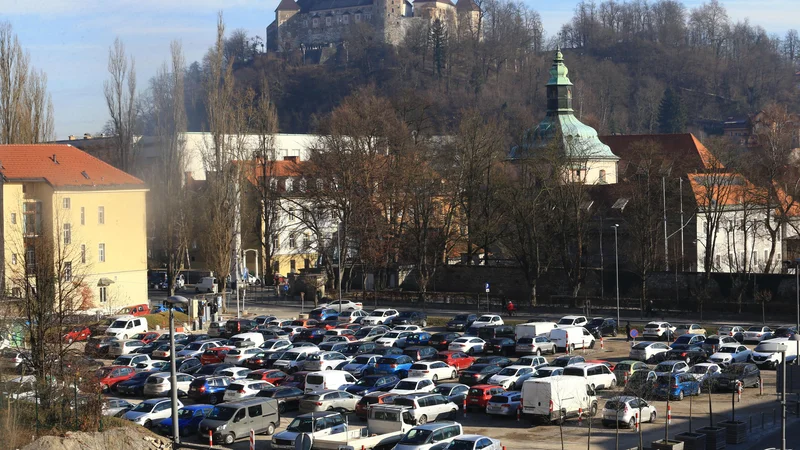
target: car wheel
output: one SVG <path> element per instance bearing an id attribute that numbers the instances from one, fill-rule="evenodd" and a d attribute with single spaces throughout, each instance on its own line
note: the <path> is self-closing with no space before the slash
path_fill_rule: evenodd
<path id="1" fill-rule="evenodd" d="M 635 417 L 631 417 L 631 418 L 628 423 L 628 428 L 633 429 L 634 429 L 636 425 L 636 421 Z"/>
<path id="2" fill-rule="evenodd" d="M 417 422 L 417 425 L 423 425 L 427 423 L 427 416 L 423 414 L 423 415 L 420 416 Z"/>
<path id="3" fill-rule="evenodd" d="M 596 340 L 592 340 L 592 341 L 589 346 L 590 349 L 593 349 L 595 345 Z"/>
<path id="4" fill-rule="evenodd" d="M 266 432 L 265 430 L 265 435 L 270 436 L 275 433 L 275 425 L 274 423 L 270 423 L 267 427 Z"/>
<path id="5" fill-rule="evenodd" d="M 335 411 L 333 410 L 335 409 L 331 406 L 327 408 L 326 411 L 331 412 Z"/>
<path id="6" fill-rule="evenodd" d="M 650 415 L 650 423 L 654 423 L 656 419 L 657 415 L 656 411 L 652 411 Z"/>
<path id="7" fill-rule="evenodd" d="M 234 435 L 231 433 L 229 433 L 223 436 L 223 442 L 227 445 L 233 444 L 235 440 Z"/>
<path id="8" fill-rule="evenodd" d="M 617 382 L 615 377 L 614 379 L 612 379 L 609 385 L 609 389 L 612 389 L 616 387 L 616 384 Z"/>
<path id="9" fill-rule="evenodd" d="M 590 417 L 594 417 L 597 413 L 598 409 L 598 406 L 596 402 L 593 402 L 590 408 Z"/>
<path id="10" fill-rule="evenodd" d="M 151 428 L 152 424 L 152 421 L 148 419 L 144 422 L 143 426 L 148 429 Z"/>
<path id="11" fill-rule="evenodd" d="M 280 414 L 284 414 L 286 410 L 286 408 L 285 403 L 279 403 L 278 407 L 278 411 Z"/>
<path id="12" fill-rule="evenodd" d="M 761 387 L 760 386 L 760 379 L 757 379 L 753 385 L 752 387 L 757 388 Z"/>
<path id="13" fill-rule="evenodd" d="M 450 413 L 448 418 L 451 420 L 455 421 L 457 418 L 457 414 L 458 410 L 457 409 L 453 409 Z"/>
<path id="14" fill-rule="evenodd" d="M 457 372 L 455 369 L 452 373 L 450 378 L 452 379 L 456 379 L 457 377 Z"/>
<path id="15" fill-rule="evenodd" d="M 212 395 L 209 399 L 209 404 L 214 405 L 216 405 L 218 402 L 219 401 L 216 395 Z"/>
<path id="16" fill-rule="evenodd" d="M 618 333 L 617 329 L 615 327 L 612 332 L 612 336 L 615 337 L 617 337 Z"/>
<path id="17" fill-rule="evenodd" d="M 472 355 L 474 354 L 474 348 L 470 348 L 467 352 L 467 354 L 471 356 Z"/>
<path id="18" fill-rule="evenodd" d="M 436 374 L 434 374 L 432 378 L 432 380 L 435 384 L 438 380 L 438 375 Z"/>
<path id="19" fill-rule="evenodd" d="M 679 400 L 679 401 L 684 399 L 684 393 L 681 389 L 678 394 L 677 400 Z"/>
<path id="20" fill-rule="evenodd" d="M 535 353 L 536 356 L 541 356 L 541 349 L 537 348 L 536 352 Z"/>

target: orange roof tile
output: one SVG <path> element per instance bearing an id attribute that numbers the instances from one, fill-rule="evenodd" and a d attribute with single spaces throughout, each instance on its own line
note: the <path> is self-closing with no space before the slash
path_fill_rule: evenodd
<path id="1" fill-rule="evenodd" d="M 254 185 L 258 184 L 258 178 L 263 177 L 262 171 L 266 171 L 269 177 L 281 178 L 298 176 L 303 162 L 296 158 L 271 161 L 265 168 L 259 161 L 258 165 L 255 160 L 235 161 L 234 163 L 240 166 L 249 182 Z"/>
<path id="2" fill-rule="evenodd" d="M 30 145 L 0 145 L 0 171 L 6 179 L 11 181 L 40 180 L 46 182 L 55 188 L 80 189 L 103 188 L 144 188 L 144 182 L 70 145 L 54 144 L 34 144 Z"/>

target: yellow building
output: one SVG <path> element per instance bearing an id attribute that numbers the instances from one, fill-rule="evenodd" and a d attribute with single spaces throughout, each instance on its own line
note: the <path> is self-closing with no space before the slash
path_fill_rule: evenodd
<path id="1" fill-rule="evenodd" d="M 147 280 L 146 187 L 142 181 L 69 145 L 0 145 L 0 172 L 2 176 L 2 230 L 4 267 L 5 295 L 19 297 L 24 296 L 32 273 L 42 273 L 34 268 L 44 260 L 55 266 L 61 283 L 73 285 L 82 309 L 98 308 L 114 311 L 124 306 L 148 302 Z"/>

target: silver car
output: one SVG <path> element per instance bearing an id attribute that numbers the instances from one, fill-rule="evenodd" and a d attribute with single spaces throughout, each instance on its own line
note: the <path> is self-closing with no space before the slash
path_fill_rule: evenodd
<path id="1" fill-rule="evenodd" d="M 113 397 L 109 397 L 104 401 L 102 408 L 102 414 L 105 416 L 117 416 L 123 414 L 137 406 L 124 399 Z"/>
<path id="2" fill-rule="evenodd" d="M 332 390 L 322 390 L 307 394 L 300 400 L 299 407 L 299 411 L 302 413 L 322 411 L 336 411 L 340 412 L 351 411 L 355 411 L 356 404 L 360 398 L 346 391 Z"/>
<path id="3" fill-rule="evenodd" d="M 519 338 L 516 342 L 515 350 L 517 354 L 533 354 L 540 355 L 546 353 L 556 354 L 556 345 L 544 336 L 536 336 L 534 337 L 525 337 Z"/>

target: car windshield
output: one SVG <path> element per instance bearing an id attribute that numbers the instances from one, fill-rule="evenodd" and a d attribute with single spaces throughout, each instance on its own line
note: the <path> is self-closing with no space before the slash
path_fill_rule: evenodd
<path id="1" fill-rule="evenodd" d="M 187 350 L 200 350 L 203 344 L 198 342 L 193 342 L 191 343 L 184 348 Z"/>
<path id="2" fill-rule="evenodd" d="M 289 425 L 286 430 L 292 432 L 300 433 L 307 432 L 312 432 L 313 419 L 309 417 L 298 417 L 293 420 Z"/>
<path id="3" fill-rule="evenodd" d="M 602 325 L 602 324 L 604 321 L 604 319 L 600 318 L 595 318 L 597 319 L 592 319 L 589 324 L 590 325 L 598 325 L 596 326 Z"/>
<path id="4" fill-rule="evenodd" d="M 121 356 L 114 360 L 113 365 L 129 365 L 132 358 L 131 356 Z"/>
<path id="5" fill-rule="evenodd" d="M 293 353 L 287 352 L 283 354 L 277 359 L 287 361 L 292 361 L 296 360 L 299 356 L 299 354 L 297 353 Z"/>
<path id="6" fill-rule="evenodd" d="M 377 378 L 373 378 L 365 377 L 360 380 L 356 383 L 354 383 L 358 386 L 365 387 L 371 387 L 375 385 L 377 381 Z"/>
<path id="7" fill-rule="evenodd" d="M 231 419 L 238 409 L 222 406 L 216 406 L 211 412 L 208 417 L 210 419 L 223 421 L 227 421 Z"/>
<path id="8" fill-rule="evenodd" d="M 467 321 L 469 316 L 467 315 L 458 315 L 453 318 L 454 321 Z"/>
<path id="9" fill-rule="evenodd" d="M 440 385 L 435 388 L 433 392 L 446 396 L 448 396 L 450 392 L 452 389 L 452 387 L 446 386 L 442 386 Z"/>
<path id="10" fill-rule="evenodd" d="M 115 320 L 109 328 L 125 328 L 127 324 L 128 321 L 126 320 Z"/>
<path id="11" fill-rule="evenodd" d="M 574 319 L 567 318 L 563 318 L 558 321 L 558 324 L 572 324 L 574 321 Z"/>
<path id="12" fill-rule="evenodd" d="M 736 353 L 737 349 L 736 347 L 722 347 L 718 349 L 718 352 L 723 353 Z"/>
<path id="13" fill-rule="evenodd" d="M 674 364 L 668 363 L 660 363 L 655 367 L 654 371 L 659 372 L 670 372 L 673 370 Z"/>
<path id="14" fill-rule="evenodd" d="M 398 338 L 400 335 L 400 333 L 396 332 L 389 332 L 384 335 L 384 338 Z"/>
<path id="15" fill-rule="evenodd" d="M 398 362 L 398 360 L 393 358 L 382 358 L 378 360 L 378 364 L 388 364 L 386 365 L 393 364 L 397 364 Z"/>
<path id="16" fill-rule="evenodd" d="M 154 408 L 156 404 L 147 402 L 142 402 L 137 405 L 133 410 L 133 411 L 138 412 L 151 412 Z"/>
<path id="17" fill-rule="evenodd" d="M 556 358 L 552 363 L 551 365 L 559 367 L 565 367 L 570 364 L 568 363 L 570 362 L 569 358 Z"/>
<path id="18" fill-rule="evenodd" d="M 519 344 L 532 344 L 533 342 L 533 338 L 527 337 L 529 338 L 521 338 L 516 342 Z"/>
<path id="19" fill-rule="evenodd" d="M 710 339 L 706 339 L 703 343 L 706 345 L 716 345 L 720 343 L 720 339 L 718 338 L 708 338 Z"/>
<path id="20" fill-rule="evenodd" d="M 762 331 L 762 327 L 753 326 L 753 327 L 748 328 L 747 332 L 748 331 L 755 332 L 760 332 Z"/>
<path id="21" fill-rule="evenodd" d="M 135 381 L 146 380 L 153 373 L 149 372 L 139 372 L 134 375 L 134 376 L 130 378 L 131 381 Z"/>
<path id="22" fill-rule="evenodd" d="M 652 344 L 648 342 L 641 342 L 632 347 L 634 348 L 632 349 L 643 350 L 647 348 Z"/>
<path id="23" fill-rule="evenodd" d="M 400 444 L 406 444 L 417 445 L 426 443 L 432 432 L 431 430 L 415 428 L 411 430 L 401 439 Z"/>
<path id="24" fill-rule="evenodd" d="M 629 371 L 631 367 L 631 364 L 627 363 L 620 363 L 615 366 L 615 371 Z"/>
<path id="25" fill-rule="evenodd" d="M 656 323 L 648 323 L 645 327 L 645 328 L 650 329 L 656 329 L 660 327 L 660 325 Z"/>
<path id="26" fill-rule="evenodd" d="M 720 332 L 729 332 L 734 328 L 731 326 L 722 326 L 717 330 Z"/>
<path id="27" fill-rule="evenodd" d="M 628 383 L 638 382 L 642 382 L 646 380 L 648 375 L 648 371 L 637 371 L 632 374 L 629 379 Z"/>
<path id="28" fill-rule="evenodd" d="M 185 419 L 192 418 L 194 414 L 195 411 L 190 409 L 183 408 L 178 411 L 178 415 L 179 419 Z"/>
<path id="29" fill-rule="evenodd" d="M 723 369 L 723 373 L 730 374 L 740 375 L 744 372 L 745 366 L 732 365 Z"/>
<path id="30" fill-rule="evenodd" d="M 704 374 L 708 371 L 708 366 L 704 366 L 696 365 L 691 368 L 691 373 L 696 374 Z"/>
<path id="31" fill-rule="evenodd" d="M 507 376 L 512 376 L 517 374 L 518 369 L 514 368 L 505 368 L 499 372 L 498 375 Z"/>
<path id="32" fill-rule="evenodd" d="M 413 381 L 400 381 L 395 387 L 395 389 L 402 390 L 415 390 L 417 387 L 417 382 Z"/>
<path id="33" fill-rule="evenodd" d="M 604 409 L 611 410 L 620 410 L 624 409 L 627 405 L 623 402 L 622 402 L 615 400 L 610 400 L 605 403 Z"/>

